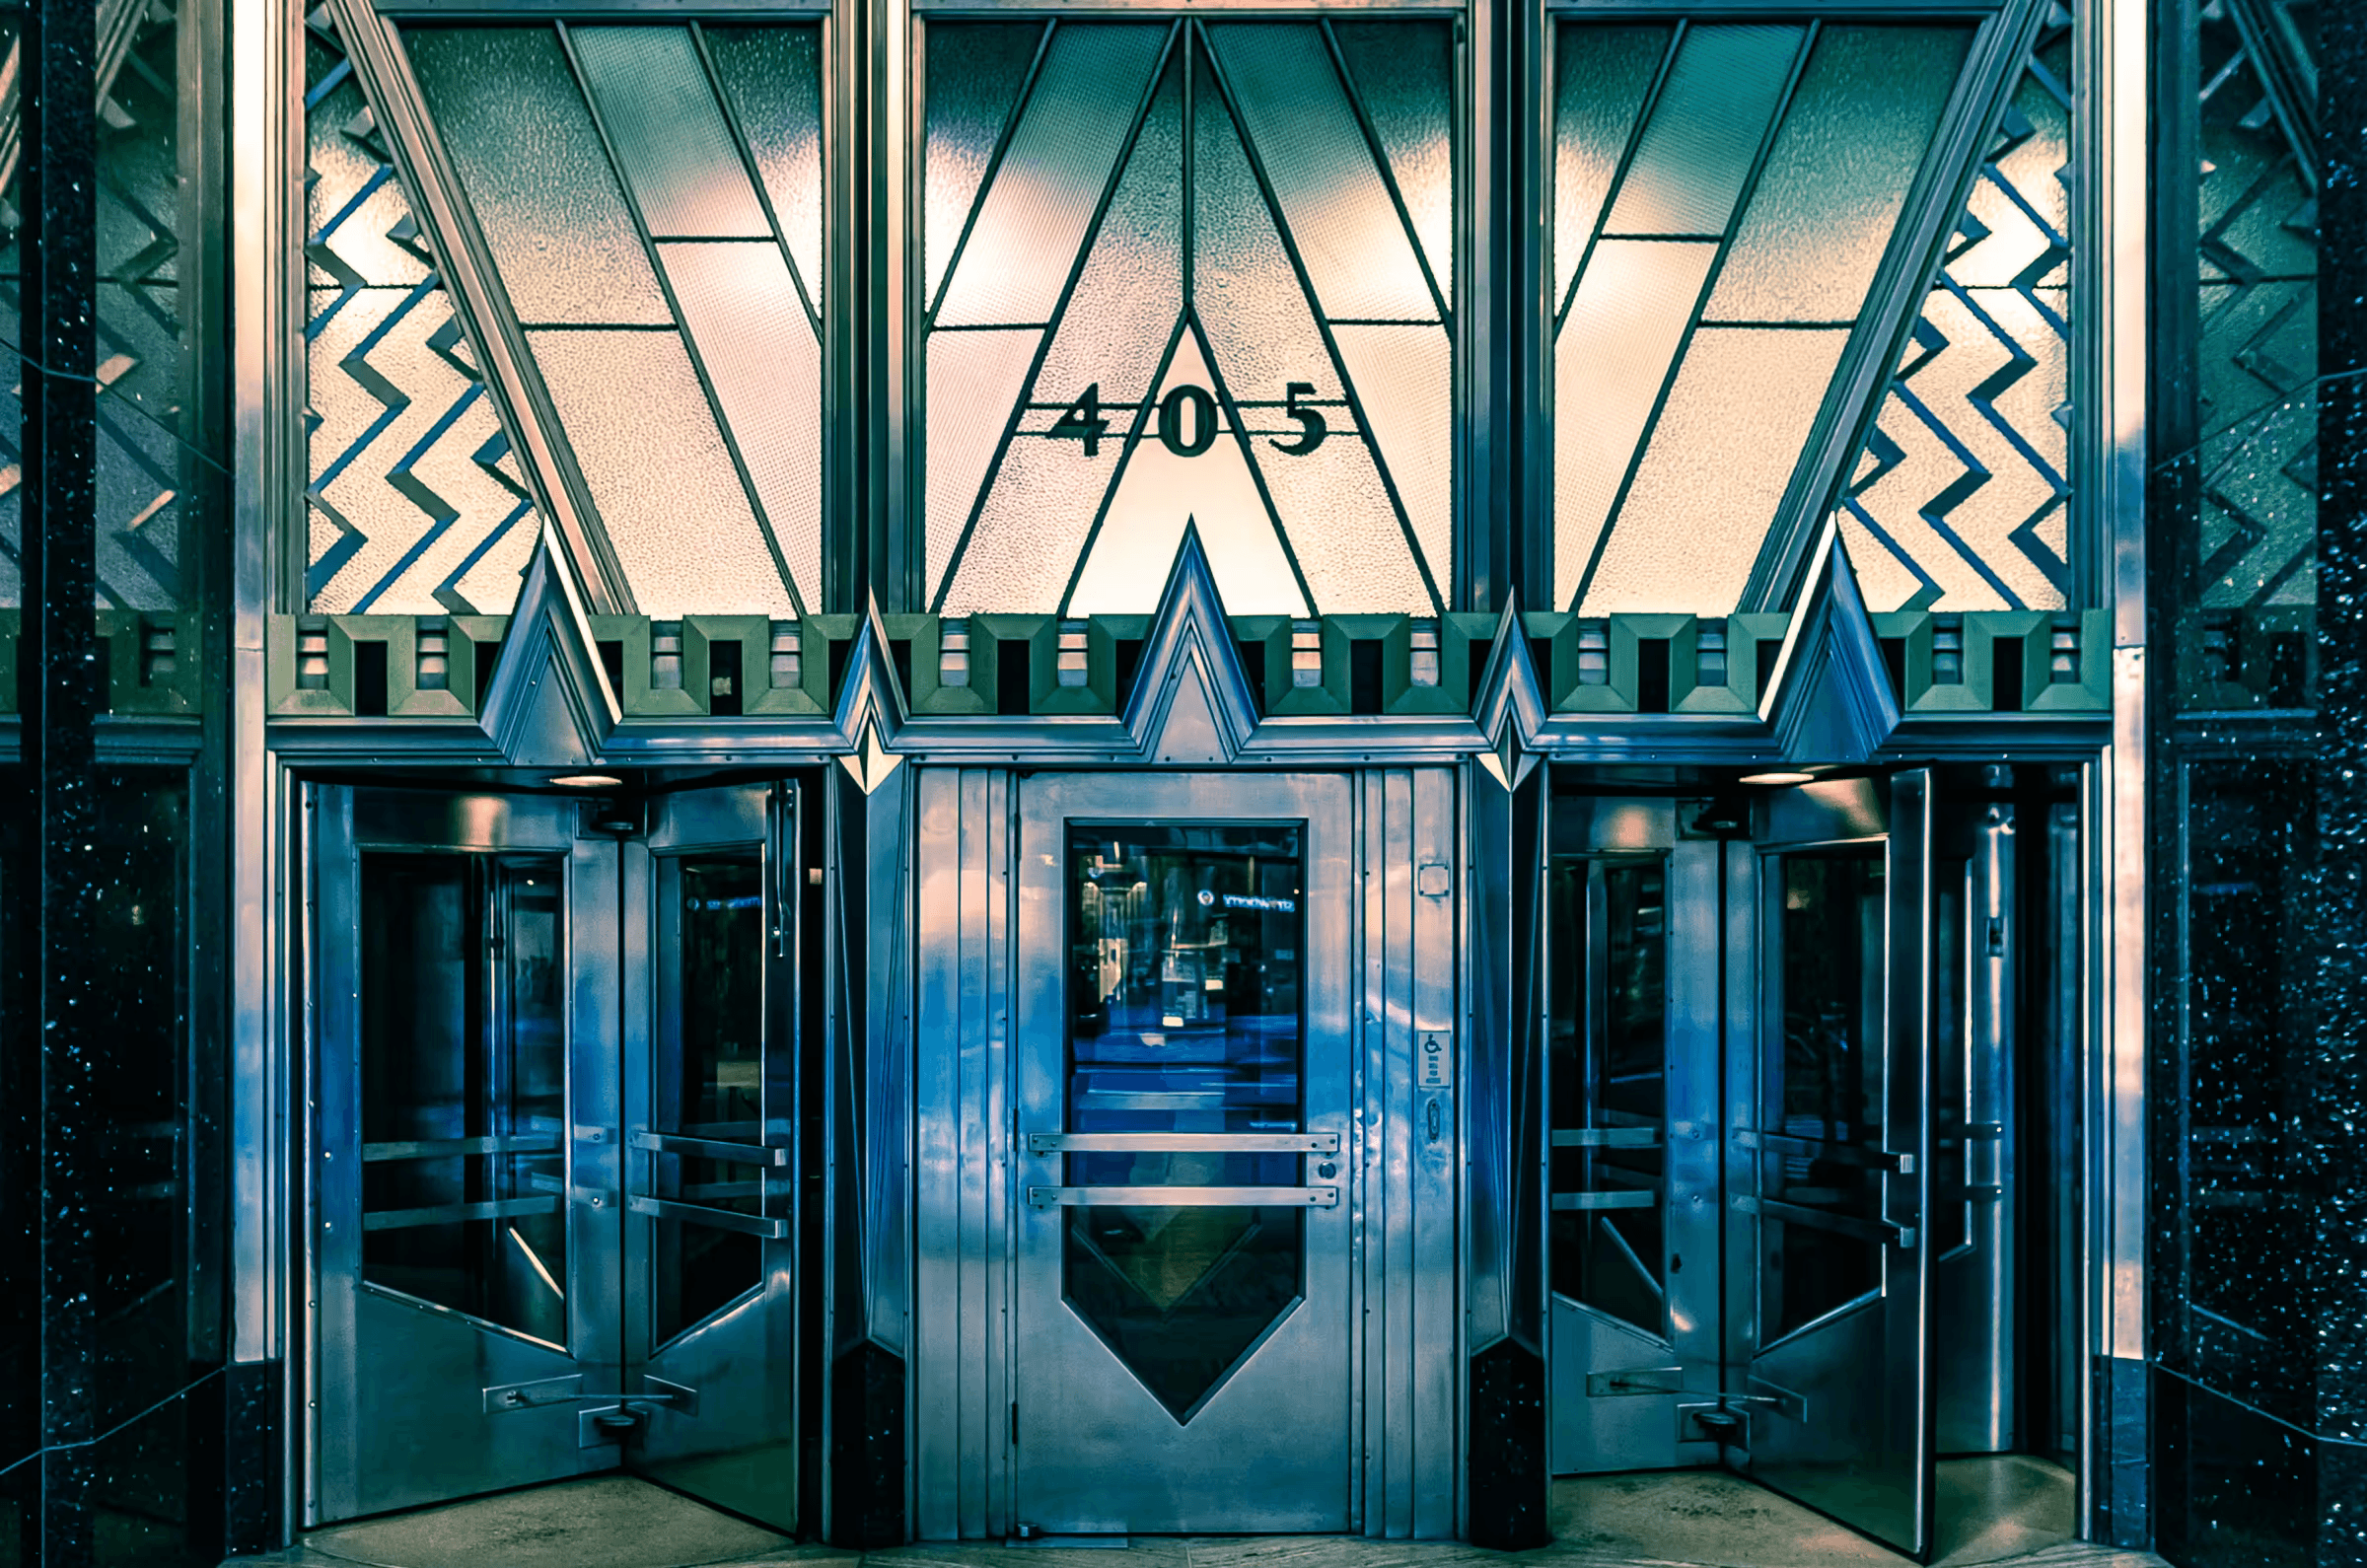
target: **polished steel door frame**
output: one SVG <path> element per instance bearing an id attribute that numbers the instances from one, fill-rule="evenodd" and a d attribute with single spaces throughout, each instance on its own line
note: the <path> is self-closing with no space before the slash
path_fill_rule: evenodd
<path id="1" fill-rule="evenodd" d="M 316 975 L 313 988 L 317 1108 L 308 1170 L 319 1308 L 314 1318 L 318 1395 L 311 1425 L 315 1520 L 326 1521 L 613 1466 L 613 1444 L 586 1441 L 583 1394 L 615 1390 L 621 1367 L 618 1321 L 618 1162 L 615 1136 L 615 964 L 581 962 L 584 953 L 615 949 L 616 844 L 578 835 L 579 804 L 546 798 L 442 794 L 315 787 Z M 563 1191 L 553 1195 L 566 1216 L 567 1345 L 558 1346 L 363 1279 L 364 1169 L 373 1157 L 406 1159 L 404 1151 L 368 1148 L 362 1139 L 362 853 L 541 853 L 564 857 L 566 1071 Z"/>

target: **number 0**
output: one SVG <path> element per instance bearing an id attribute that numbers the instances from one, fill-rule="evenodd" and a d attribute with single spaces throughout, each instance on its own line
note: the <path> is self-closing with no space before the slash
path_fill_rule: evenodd
<path id="1" fill-rule="evenodd" d="M 1169 451 L 1178 457 L 1195 457 L 1208 450 L 1216 436 L 1216 410 L 1212 396 L 1206 390 L 1194 385 L 1175 386 L 1159 403 L 1157 427 L 1159 438 Z M 1184 411 L 1187 405 L 1191 410 L 1190 435 L 1186 440 Z"/>

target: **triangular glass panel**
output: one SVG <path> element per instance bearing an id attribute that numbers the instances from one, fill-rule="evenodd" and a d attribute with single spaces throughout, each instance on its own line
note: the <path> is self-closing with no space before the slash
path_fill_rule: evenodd
<path id="1" fill-rule="evenodd" d="M 1725 613 L 1783 595 L 1782 568 L 1843 458 L 1839 442 L 1857 423 L 1864 379 L 1845 368 L 1893 339 L 1916 276 L 1940 239 L 1929 193 L 1955 189 L 1955 171 L 1929 166 L 1933 148 L 1971 145 L 1953 118 L 1992 107 L 1994 95 L 1958 93 L 1974 25 L 1706 22 L 1684 29 L 1573 21 L 1559 25 L 1555 92 L 1554 606 L 1592 615 L 1633 610 Z"/>
<path id="2" fill-rule="evenodd" d="M 454 169 L 461 188 L 430 205 L 430 214 L 482 235 L 435 234 L 446 270 L 468 269 L 479 252 L 493 264 L 455 292 L 507 319 L 473 322 L 476 340 L 500 342 L 488 387 L 528 432 L 523 444 L 598 603 L 670 619 L 690 612 L 795 615 L 819 594 L 822 570 L 822 140 L 819 25 L 706 30 L 696 25 L 404 29 L 401 39 L 441 160 L 410 148 L 411 167 Z"/>
<path id="3" fill-rule="evenodd" d="M 1322 22 L 1187 25 L 1167 33 L 1168 65 L 1138 121 L 1129 24 L 1060 22 L 1052 28 L 1034 83 L 963 237 L 928 336 L 928 556 L 933 607 L 950 614 L 1011 609 L 1087 615 L 1142 605 L 1153 577 L 1128 578 L 1124 563 L 1165 561 L 1186 515 L 1197 521 L 1236 613 L 1250 607 L 1242 543 L 1255 539 L 1259 593 L 1303 592 L 1284 613 L 1439 609 L 1453 556 L 1453 349 L 1444 301 L 1453 272 L 1428 254 L 1426 238 L 1452 212 L 1451 75 L 1429 58 L 1446 35 L 1427 24 L 1366 24 L 1346 42 Z M 973 499 L 960 495 L 983 438 L 947 420 L 983 351 L 953 344 L 956 331 L 1028 328 L 1054 316 L 1049 343 L 1022 406 L 1007 416 Z M 991 50 L 978 36 L 930 48 L 929 93 L 962 102 L 1017 52 L 1017 36 Z M 1133 137 L 1081 262 L 1062 247 L 1094 196 L 1104 147 Z M 1125 66 L 1092 92 L 1069 81 L 1087 54 Z M 1025 232 L 997 214 L 1023 201 L 1043 204 L 1044 222 Z M 1056 144 L 1034 128 L 1055 109 L 1083 128 Z M 1384 63 L 1385 36 L 1401 25 L 1414 47 L 1405 62 Z M 1191 314 L 1194 339 L 1167 363 L 1180 308 Z M 1159 492 L 1226 497 L 1224 508 L 1167 505 Z M 1184 410 L 1214 408 L 1216 439 L 1203 443 Z M 1285 575 L 1262 540 L 1276 529 Z"/>

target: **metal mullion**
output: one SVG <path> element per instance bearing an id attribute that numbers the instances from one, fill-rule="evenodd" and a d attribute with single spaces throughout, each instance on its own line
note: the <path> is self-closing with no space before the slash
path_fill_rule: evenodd
<path id="1" fill-rule="evenodd" d="M 1621 511 L 1656 436 L 1658 422 L 1683 372 L 1709 301 L 1713 298 L 1726 261 L 1730 258 L 1735 238 L 1757 195 L 1765 163 L 1788 118 L 1802 74 L 1819 41 L 1823 22 L 1811 19 L 1792 58 L 1785 84 L 1723 229 L 1715 243 L 1717 249 L 1702 283 L 1689 320 L 1665 374 L 1655 403 L 1637 439 L 1568 608 L 1574 614 L 1584 603 L 1603 556 L 1618 526 Z M 1607 197 L 1606 223 L 1611 206 Z"/>
<path id="2" fill-rule="evenodd" d="M 1430 598 L 1432 616 L 1445 613 L 1445 602 L 1389 465 L 1367 418 L 1300 252 L 1287 218 L 1269 180 L 1263 161 L 1240 113 L 1237 98 L 1204 36 L 1204 25 L 1195 23 L 1202 51 L 1208 55 L 1211 77 L 1222 99 L 1299 284 L 1317 330 L 1342 388 L 1343 395 L 1390 500 L 1405 543 Z M 1253 451 L 1250 464 L 1263 494 L 1263 479 Z M 1321 612 L 1311 594 L 1307 600 L 1311 613 Z M 1211 355 L 1211 380 L 1221 380 Z M 1287 529 L 1281 529 L 1286 551 L 1289 547 Z M 1250 446 L 1247 430 L 1243 431 L 1245 451 Z"/>
<path id="3" fill-rule="evenodd" d="M 1071 615 L 1073 597 L 1102 531 L 1110 507 L 1143 436 L 1160 389 L 1172 365 L 1176 349 L 1185 331 L 1185 313 L 1181 312 L 1169 341 L 1149 381 L 1143 399 L 1137 405 L 1115 465 L 1099 504 L 1087 535 L 1079 549 L 1060 600 L 1058 613 L 1064 617 Z M 1030 401 L 1021 403 L 1022 411 L 1046 406 Z M 948 583 L 953 576 L 949 565 Z"/>
<path id="4" fill-rule="evenodd" d="M 1128 167 L 1182 31 L 1182 24 L 1170 23 L 1170 36 L 1150 74 L 1124 144 L 1114 161 L 1085 234 L 1033 355 L 1019 399 L 1014 405 L 953 550 L 949 553 L 942 583 L 937 586 L 932 612 L 942 613 L 944 601 L 955 581 L 977 523 L 993 491 L 1013 440 L 1032 404 L 1038 379 L 1063 323 L 1076 288 L 1095 249 L 1107 211 Z M 961 258 L 949 258 L 945 284 L 950 287 Z M 986 200 L 986 187 L 982 182 L 979 204 Z M 1015 110 L 1012 126 L 1015 130 L 1019 115 Z"/>
<path id="5" fill-rule="evenodd" d="M 1369 116 L 1334 33 L 1332 19 L 1327 15 L 1319 18 L 1320 30 L 1353 114 L 1362 133 L 1437 311 L 1439 322 L 1445 325 L 1453 343 L 1453 318 L 1414 227 L 1387 152 Z M 1450 135 L 1456 128 L 1450 120 Z"/>
<path id="6" fill-rule="evenodd" d="M 2319 116 L 2316 95 L 2308 90 L 2302 62 L 2291 57 L 2286 32 L 2261 13 L 2261 0 L 2227 0 L 2226 9 L 2296 161 L 2307 189 L 2315 196 L 2320 186 Z"/>
<path id="7" fill-rule="evenodd" d="M 1639 106 L 1635 119 L 1569 282 L 1567 291 L 1557 303 L 1552 318 L 1553 337 L 1557 339 L 1595 250 L 1608 230 L 1608 224 L 1674 67 L 1676 59 L 1693 24 L 1688 20 L 1679 19 L 1659 66 Z M 1547 85 L 1552 97 L 1549 159 L 1554 168 L 1553 187 L 1558 194 L 1559 25 L 1548 20 L 1554 35 L 1555 79 Z"/>
<path id="8" fill-rule="evenodd" d="M 978 214 L 989 196 L 1012 140 L 1030 106 L 1057 27 L 1057 20 L 1046 20 L 1032 61 L 968 207 L 933 298 L 923 298 L 920 327 L 923 334 L 934 328 L 934 321 L 955 278 Z M 916 114 L 921 124 L 920 152 L 924 163 L 927 155 L 925 103 L 915 94 Z M 920 285 L 925 294 L 928 288 L 924 248 Z M 1124 160 L 1121 156 L 1117 167 L 1122 171 Z M 925 249 L 926 232 L 921 237 Z"/>
<path id="9" fill-rule="evenodd" d="M 1608 894 L 1607 871 L 1601 857 L 1587 858 L 1584 1041 L 1587 1092 L 1586 1126 L 1591 1129 L 1606 1125 L 1602 1102 L 1608 1057 L 1608 1017 L 1610 1001 Z M 1582 1146 L 1583 1191 L 1596 1189 L 1602 1156 L 1595 1147 Z"/>
<path id="10" fill-rule="evenodd" d="M 603 111 L 582 71 L 567 22 L 554 23 L 562 51 L 615 178 L 621 196 L 701 388 L 715 424 L 792 606 L 802 619 L 804 607 L 767 511 L 743 455 L 693 332 L 681 309 L 629 176 L 619 160 Z"/>
<path id="11" fill-rule="evenodd" d="M 447 159 L 393 25 L 373 12 L 368 0 L 326 0 L 361 94 L 377 118 L 420 229 L 453 295 L 454 316 L 466 337 L 537 507 L 558 528 L 582 576 L 590 613 L 634 613 L 637 606 L 571 450 L 459 176 Z"/>
<path id="12" fill-rule="evenodd" d="M 1738 608 L 1749 611 L 1780 606 L 1798 580 L 1831 495 L 1861 451 L 1923 307 L 1945 270 L 1947 245 L 1981 174 L 1994 131 L 2023 75 L 2043 16 L 2037 0 L 2013 0 L 1980 24 L 1969 45 L 1956 87 L 1940 115 L 1879 269 L 1858 312 L 1816 421 L 1745 587 Z M 2074 487 L 2064 503 L 2076 541 L 2080 490 Z M 2076 542 L 2070 567 L 2075 582 L 2080 570 Z"/>
<path id="13" fill-rule="evenodd" d="M 1231 422 L 1250 473 L 1275 533 L 1276 540 L 1286 559 L 1309 616 L 1322 613 L 1299 562 L 1288 529 L 1283 526 L 1261 468 L 1255 456 L 1252 436 L 1200 325 L 1196 309 L 1187 304 L 1184 313 L 1209 370 L 1211 389 L 1222 416 Z M 1414 556 L 1419 565 L 1419 550 Z"/>
<path id="14" fill-rule="evenodd" d="M 799 270 L 796 258 L 744 130 L 736 107 L 723 85 L 706 41 L 702 25 L 696 19 L 687 24 L 691 40 L 703 72 L 721 111 L 725 126 L 785 262 L 819 345 L 823 329 L 818 308 Z M 830 239 L 825 224 L 823 242 L 827 247 Z M 818 161 L 826 156 L 818 147 Z M 823 67 L 818 54 L 818 78 Z M 818 140 L 824 127 L 818 124 Z"/>

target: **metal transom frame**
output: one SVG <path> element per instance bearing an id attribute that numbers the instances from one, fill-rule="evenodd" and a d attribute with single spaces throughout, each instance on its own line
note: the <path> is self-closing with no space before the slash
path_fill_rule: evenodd
<path id="1" fill-rule="evenodd" d="M 738 1512 L 796 1528 L 793 1299 L 795 899 L 785 897 L 794 792 L 760 785 L 686 791 L 653 800 L 644 831 L 621 832 L 570 798 L 322 785 L 312 789 L 320 1001 L 313 1051 L 319 1108 L 310 1167 L 317 1299 L 310 1522 L 320 1523 L 625 1465 Z"/>

